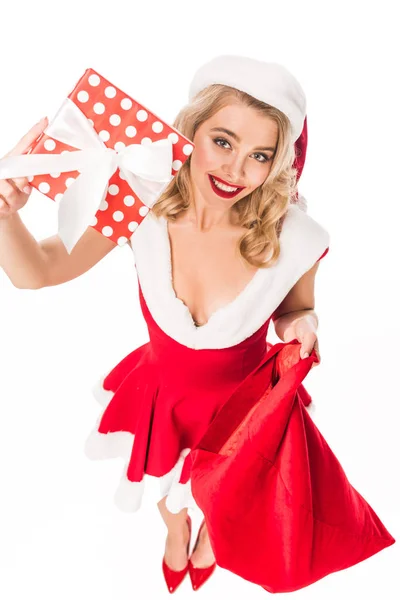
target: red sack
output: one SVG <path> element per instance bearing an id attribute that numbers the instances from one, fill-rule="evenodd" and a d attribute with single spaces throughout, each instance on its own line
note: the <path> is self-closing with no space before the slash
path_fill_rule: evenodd
<path id="1" fill-rule="evenodd" d="M 351 567 L 396 542 L 371 507 L 349 482 L 340 464 L 313 421 L 304 405 L 311 400 L 301 383 L 317 359 L 315 351 L 307 359 L 300 359 L 299 351 L 301 346 L 296 339 L 286 344 L 280 342 L 269 349 L 263 361 L 243 382 L 219 411 L 197 447 L 192 450 L 193 462 L 191 473 L 192 492 L 196 502 L 204 514 L 217 564 L 271 592 L 291 592 L 307 586 L 331 573 Z"/>

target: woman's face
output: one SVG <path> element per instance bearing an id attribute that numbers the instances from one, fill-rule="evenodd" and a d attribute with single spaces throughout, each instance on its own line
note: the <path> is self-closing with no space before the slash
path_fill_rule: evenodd
<path id="1" fill-rule="evenodd" d="M 261 185 L 269 174 L 278 137 L 278 127 L 273 120 L 262 115 L 253 108 L 240 104 L 233 103 L 226 106 L 201 125 L 196 132 L 193 140 L 195 147 L 192 153 L 190 166 L 192 182 L 196 196 L 199 194 L 208 207 L 229 207 Z M 215 183 L 214 176 L 231 188 L 240 188 L 236 190 L 224 190 Z"/>

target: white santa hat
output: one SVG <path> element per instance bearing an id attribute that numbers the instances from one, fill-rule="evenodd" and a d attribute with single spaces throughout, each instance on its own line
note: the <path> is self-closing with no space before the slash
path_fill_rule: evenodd
<path id="1" fill-rule="evenodd" d="M 289 118 L 291 125 L 293 143 L 297 140 L 302 133 L 306 112 L 306 99 L 305 94 L 299 82 L 285 67 L 277 63 L 262 61 L 248 57 L 232 55 L 222 55 L 214 58 L 199 68 L 195 73 L 189 88 L 189 100 L 191 101 L 197 93 L 212 84 L 223 84 L 245 92 L 262 101 L 277 108 Z"/>

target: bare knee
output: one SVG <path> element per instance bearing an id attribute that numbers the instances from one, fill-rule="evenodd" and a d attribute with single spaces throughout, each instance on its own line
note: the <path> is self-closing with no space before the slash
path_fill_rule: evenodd
<path id="1" fill-rule="evenodd" d="M 168 510 L 166 506 L 166 500 L 167 496 L 164 496 L 157 504 L 162 517 L 169 531 L 173 532 L 177 532 L 181 531 L 184 523 L 185 523 L 187 514 L 187 508 L 182 509 L 179 513 L 173 513 Z"/>

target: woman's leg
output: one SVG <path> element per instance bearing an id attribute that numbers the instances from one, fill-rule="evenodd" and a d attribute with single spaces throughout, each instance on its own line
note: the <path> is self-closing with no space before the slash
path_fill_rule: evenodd
<path id="1" fill-rule="evenodd" d="M 191 556 L 191 561 L 194 567 L 201 568 L 205 568 L 212 565 L 215 561 L 215 556 L 213 552 L 209 538 L 208 531 L 205 523 L 201 528 L 198 543 Z"/>
<path id="2" fill-rule="evenodd" d="M 165 506 L 166 496 L 158 503 L 158 507 L 168 530 L 168 532 L 165 549 L 165 559 L 167 564 L 171 569 L 178 570 L 183 569 L 187 563 L 187 544 L 189 540 L 189 531 L 186 521 L 187 509 L 183 509 L 177 514 L 171 513 Z M 204 568 L 211 565 L 215 559 L 213 551 L 210 543 L 206 523 L 201 529 L 198 544 L 192 555 L 191 560 L 194 566 L 200 568 Z"/>
<path id="3" fill-rule="evenodd" d="M 172 513 L 165 507 L 166 496 L 157 504 L 168 531 L 165 547 L 165 560 L 167 564 L 171 569 L 179 571 L 186 567 L 188 559 L 187 554 L 187 546 L 189 539 L 189 530 L 186 519 L 187 513 L 187 509 L 183 509 L 177 514 Z"/>

